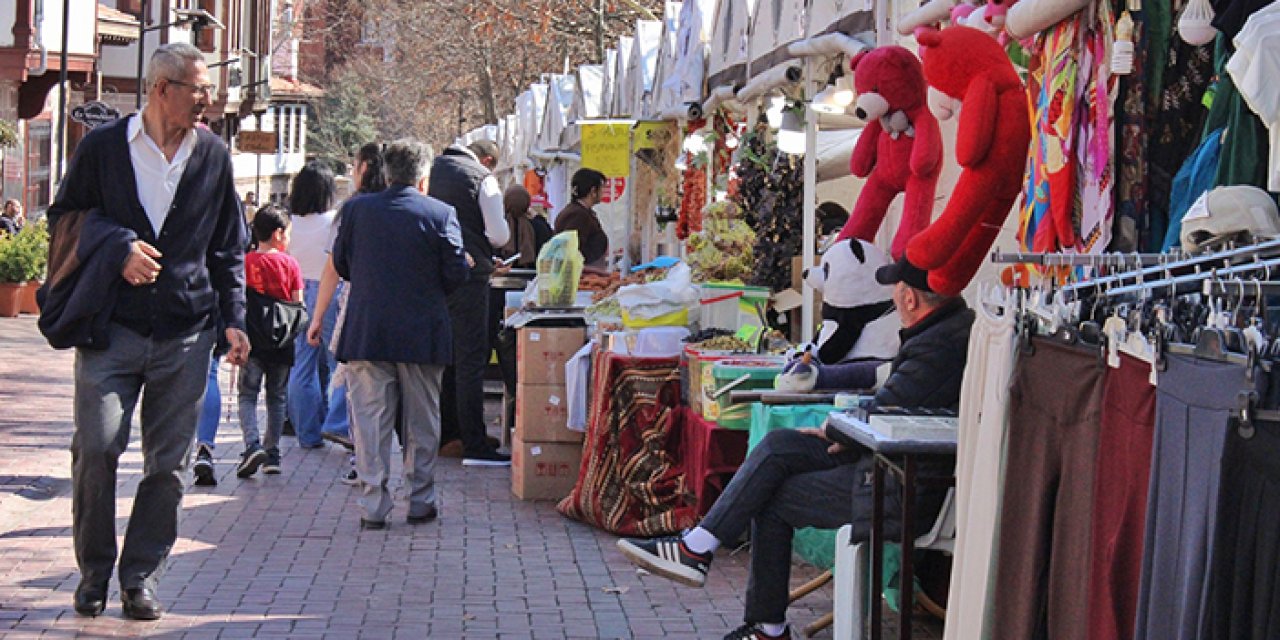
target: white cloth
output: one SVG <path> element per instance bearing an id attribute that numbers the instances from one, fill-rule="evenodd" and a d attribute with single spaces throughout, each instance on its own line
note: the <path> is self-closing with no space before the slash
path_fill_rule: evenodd
<path id="1" fill-rule="evenodd" d="M 588 417 L 588 402 L 590 379 L 591 356 L 595 342 L 588 342 L 565 363 L 566 385 L 567 419 L 566 425 L 568 429 L 581 432 L 586 432 Z"/>
<path id="2" fill-rule="evenodd" d="M 304 280 L 320 281 L 331 248 L 336 216 L 336 209 L 323 212 L 292 216 L 291 240 L 288 252 L 299 262 Z"/>
<path id="3" fill-rule="evenodd" d="M 1226 67 L 1247 105 L 1254 111 L 1269 130 L 1270 151 L 1267 174 L 1267 190 L 1274 192 L 1280 191 L 1280 93 L 1275 90 L 1274 79 L 1280 75 L 1280 7 L 1274 4 L 1252 14 L 1234 40 L 1237 50 L 1228 62 Z"/>
<path id="4" fill-rule="evenodd" d="M 975 305 L 976 317 L 970 337 L 967 363 L 961 391 L 956 476 L 956 537 L 944 640 L 976 640 L 990 636 L 990 620 L 987 611 L 992 600 L 989 587 L 993 580 L 994 557 L 1002 481 L 1009 392 L 1015 357 L 1015 336 L 1013 314 L 998 315 L 984 303 Z"/>
<path id="5" fill-rule="evenodd" d="M 145 132 L 142 115 L 138 114 L 131 117 L 127 127 L 127 137 L 138 196 L 155 233 L 159 236 L 166 220 L 183 173 L 196 143 L 197 135 L 193 129 L 184 137 L 172 161 L 167 158 L 157 143 Z"/>

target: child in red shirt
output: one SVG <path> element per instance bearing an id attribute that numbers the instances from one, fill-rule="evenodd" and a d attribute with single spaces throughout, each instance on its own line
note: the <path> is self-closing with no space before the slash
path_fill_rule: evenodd
<path id="1" fill-rule="evenodd" d="M 293 340 L 307 322 L 303 297 L 303 279 L 299 262 L 286 252 L 290 242 L 290 215 L 278 206 L 268 206 L 257 212 L 251 224 L 255 249 L 245 255 L 246 309 L 251 349 L 249 361 L 241 367 L 238 383 L 239 418 L 246 448 L 237 469 L 237 477 L 244 478 L 251 476 L 261 467 L 266 474 L 280 474 L 279 442 L 286 414 L 287 386 L 294 354 Z M 260 441 L 257 419 L 257 400 L 265 378 L 267 422 L 265 437 Z"/>

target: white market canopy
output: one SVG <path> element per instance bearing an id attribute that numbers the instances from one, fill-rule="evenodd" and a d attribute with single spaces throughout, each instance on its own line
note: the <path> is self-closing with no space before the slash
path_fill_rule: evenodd
<path id="1" fill-rule="evenodd" d="M 562 141 L 562 135 L 570 121 L 570 113 L 574 104 L 577 84 L 575 75 L 565 74 L 555 74 L 549 77 L 547 98 L 541 127 L 533 149 L 530 153 L 531 157 L 539 158 L 565 150 Z"/>
<path id="2" fill-rule="evenodd" d="M 633 85 L 630 79 L 630 61 L 634 48 L 634 38 L 630 36 L 619 37 L 615 64 L 615 71 L 612 77 L 609 114 L 614 117 L 630 116 L 631 94 Z"/>
<path id="3" fill-rule="evenodd" d="M 643 119 L 658 119 L 661 112 L 675 104 L 674 96 L 665 87 L 665 78 L 667 74 L 674 73 L 676 62 L 679 20 L 683 3 L 668 0 L 665 5 L 654 77 L 645 101 L 642 115 Z"/>
<path id="4" fill-rule="evenodd" d="M 628 64 L 627 93 L 624 99 L 623 108 L 626 116 L 637 116 L 644 113 L 644 106 L 652 88 L 657 64 L 657 59 L 660 48 L 663 23 L 659 21 L 638 20 L 633 45 L 633 50 Z"/>

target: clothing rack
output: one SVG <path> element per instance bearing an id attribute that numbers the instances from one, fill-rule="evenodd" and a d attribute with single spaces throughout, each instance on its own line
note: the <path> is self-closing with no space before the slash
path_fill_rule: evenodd
<path id="1" fill-rule="evenodd" d="M 1145 291 L 1168 292 L 1172 295 L 1177 295 L 1196 292 L 1209 287 L 1217 288 L 1217 286 L 1242 288 L 1244 295 L 1256 291 L 1259 282 L 1254 279 L 1241 279 L 1244 275 L 1251 274 L 1260 270 L 1266 273 L 1273 270 L 1280 275 L 1280 258 L 1240 264 L 1222 269 L 1215 268 L 1205 271 L 1147 281 L 1139 277 L 1137 283 L 1112 287 L 1104 287 L 1101 294 L 1107 298 L 1136 294 Z M 1265 294 L 1267 285 L 1276 284 L 1269 279 L 1262 283 Z"/>
<path id="2" fill-rule="evenodd" d="M 991 254 L 992 262 L 1002 264 L 1029 264 L 1045 266 L 1130 267 L 1153 265 L 1161 265 L 1181 259 L 1185 256 L 1180 253 L 1121 253 L 1081 254 L 1047 253 L 1024 253 L 1018 252 L 1008 253 L 997 250 Z"/>
<path id="3" fill-rule="evenodd" d="M 1254 261 L 1250 266 L 1257 265 L 1277 269 L 1278 263 L 1265 261 L 1272 258 L 1280 258 L 1280 239 L 1260 243 L 1173 261 L 1071 284 L 1063 287 L 1063 293 L 1075 299 L 1086 296 L 1098 288 L 1112 289 L 1112 295 L 1131 293 L 1145 287 L 1155 286 L 1158 281 L 1169 286 L 1168 280 L 1176 276 L 1205 274 L 1183 282 L 1201 282 L 1214 268 L 1231 268 L 1245 261 Z M 1227 275 L 1228 271 L 1218 270 L 1219 275 Z M 1124 284 L 1136 280 L 1138 286 Z M 1152 277 L 1152 282 L 1145 281 Z"/>

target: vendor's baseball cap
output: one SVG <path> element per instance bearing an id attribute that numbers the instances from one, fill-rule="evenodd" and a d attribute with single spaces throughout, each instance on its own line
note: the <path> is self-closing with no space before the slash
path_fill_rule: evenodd
<path id="1" fill-rule="evenodd" d="M 891 285 L 901 282 L 919 290 L 933 292 L 928 283 L 928 272 L 910 263 L 904 255 L 895 262 L 878 268 L 875 274 L 876 281 L 882 285 Z"/>

